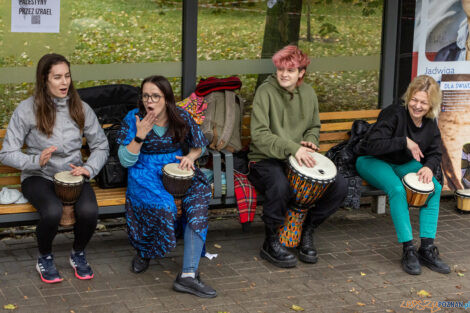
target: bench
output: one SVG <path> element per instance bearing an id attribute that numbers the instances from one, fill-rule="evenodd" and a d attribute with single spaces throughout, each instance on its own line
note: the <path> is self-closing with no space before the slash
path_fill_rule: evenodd
<path id="1" fill-rule="evenodd" d="M 92 185 L 95 192 L 99 208 L 99 217 L 122 216 L 125 212 L 125 197 L 126 187 L 102 189 L 92 180 Z M 5 226 L 10 226 L 22 224 L 26 224 L 39 219 L 39 215 L 36 210 L 29 202 L 25 204 L 0 204 L 0 225 Z M 213 162 L 214 180 L 214 185 L 213 197 L 210 203 L 212 205 L 220 205 L 224 204 L 226 198 L 228 202 L 235 203 L 234 196 L 233 183 L 231 189 L 227 186 L 226 196 L 222 194 L 221 182 L 222 156 L 225 151 L 222 154 L 216 151 L 210 151 Z M 0 164 L 0 189 L 4 187 L 20 189 L 20 171 L 14 168 Z M 2 143 L 6 133 L 6 129 L 0 129 L 0 140 Z M 88 150 L 82 149 L 83 156 L 89 155 Z M 226 177 L 233 180 L 233 170 L 231 175 Z M 83 139 L 84 148 L 87 140 Z M 106 127 L 111 125 L 103 125 Z M 230 155 L 228 159 L 230 162 Z"/>
<path id="2" fill-rule="evenodd" d="M 349 138 L 349 134 L 348 134 L 354 121 L 360 119 L 365 120 L 371 123 L 375 122 L 381 110 L 377 109 L 378 110 L 361 110 L 351 111 L 329 112 L 321 112 L 319 115 L 321 123 L 319 142 L 320 145 L 319 152 L 324 154 L 332 147 Z M 378 214 L 385 214 L 386 197 L 385 193 L 381 190 L 375 188 L 363 181 L 363 185 L 361 189 L 362 196 L 372 196 L 372 209 Z M 243 119 L 242 124 L 242 142 L 243 146 L 248 146 L 250 142 L 250 116 L 246 115 Z"/>
<path id="3" fill-rule="evenodd" d="M 320 118 L 322 123 L 320 135 L 320 152 L 324 153 L 330 148 L 340 142 L 348 138 L 348 130 L 350 130 L 352 123 L 355 119 L 363 119 L 373 123 L 381 110 L 362 110 L 360 111 L 328 112 L 320 113 Z M 224 205 L 225 206 L 235 205 L 236 201 L 234 196 L 233 175 L 233 155 L 229 152 L 224 150 L 219 152 L 215 151 L 209 151 L 213 160 L 214 182 L 214 188 L 213 197 L 210 204 L 214 206 Z M 93 183 L 93 188 L 96 194 L 99 208 L 99 217 L 123 215 L 125 211 L 125 188 L 119 188 L 103 189 Z M 38 220 L 39 216 L 34 207 L 30 203 L 24 204 L 0 204 L 0 225 L 15 225 Z M 0 188 L 6 187 L 11 188 L 19 188 L 20 180 L 20 171 L 11 167 L 0 165 Z M 373 206 L 378 213 L 384 213 L 386 197 L 383 191 L 374 188 L 368 185 L 364 185 L 362 190 L 364 196 L 373 196 L 374 201 Z M 244 146 L 249 145 L 249 116 L 244 116 L 242 123 L 242 141 Z M 224 159 L 225 165 L 227 186 L 225 195 L 222 194 L 221 181 L 222 159 Z M 0 129 L 0 141 L 4 138 L 6 131 L 5 129 Z"/>

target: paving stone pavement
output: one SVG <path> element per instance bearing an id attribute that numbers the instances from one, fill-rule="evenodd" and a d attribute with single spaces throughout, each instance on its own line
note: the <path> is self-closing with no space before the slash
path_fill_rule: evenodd
<path id="1" fill-rule="evenodd" d="M 54 241 L 54 252 L 57 266 L 64 278 L 62 283 L 50 285 L 41 282 L 35 270 L 36 246 L 34 237 L 18 239 L 3 238 L 0 242 L 0 311 L 11 312 L 133 312 L 137 313 L 150 312 L 295 312 L 293 304 L 308 312 L 463 312 L 463 308 L 452 309 L 437 307 L 438 301 L 460 301 L 466 304 L 470 299 L 470 252 L 470 214 L 461 215 L 454 211 L 454 199 L 443 198 L 436 242 L 442 258 L 454 268 L 450 275 L 437 274 L 424 267 L 422 275 L 412 276 L 405 273 L 400 268 L 401 246 L 397 242 L 390 214 L 376 215 L 366 206 L 354 211 L 340 210 L 316 231 L 315 239 L 319 254 L 319 262 L 314 265 L 300 263 L 295 269 L 279 269 L 259 258 L 259 249 L 263 239 L 263 224 L 257 216 L 250 233 L 243 233 L 237 219 L 211 220 L 207 243 L 208 252 L 219 254 L 215 260 L 202 259 L 200 267 L 201 278 L 217 290 L 219 296 L 214 299 L 201 299 L 190 295 L 177 293 L 172 290 L 172 283 L 182 264 L 182 240 L 172 253 L 165 258 L 152 261 L 148 271 L 141 274 L 130 273 L 130 263 L 134 253 L 128 242 L 125 230 L 119 229 L 95 234 L 87 250 L 88 259 L 95 272 L 95 279 L 88 281 L 81 281 L 75 278 L 67 261 L 73 238 L 72 233 L 60 233 Z M 415 238 L 418 238 L 418 209 L 411 210 Z M 421 298 L 417 293 L 423 289 L 430 297 Z M 9 304 L 14 305 L 13 311 L 4 308 Z"/>

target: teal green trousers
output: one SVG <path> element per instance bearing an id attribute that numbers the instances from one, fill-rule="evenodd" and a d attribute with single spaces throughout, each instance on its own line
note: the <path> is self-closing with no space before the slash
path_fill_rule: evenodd
<path id="1" fill-rule="evenodd" d="M 411 172 L 418 172 L 423 165 L 415 160 L 399 165 L 389 163 L 376 158 L 372 156 L 360 156 L 356 162 L 356 169 L 362 178 L 375 187 L 385 191 L 389 198 L 389 202 L 392 219 L 397 233 L 398 241 L 403 242 L 409 241 L 413 239 L 408 205 L 406 197 L 406 191 L 401 180 L 405 175 Z M 442 187 L 437 180 L 433 176 L 433 181 L 435 188 L 434 194 L 431 195 L 426 205 L 420 208 L 420 238 L 435 238 L 439 211 L 440 197 Z"/>

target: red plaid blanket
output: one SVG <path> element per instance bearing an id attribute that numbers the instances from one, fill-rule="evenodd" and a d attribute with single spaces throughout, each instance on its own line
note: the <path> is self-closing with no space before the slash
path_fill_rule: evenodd
<path id="1" fill-rule="evenodd" d="M 246 175 L 240 173 L 234 172 L 234 188 L 239 214 L 240 223 L 252 222 L 255 214 L 257 201 L 256 202 L 257 197 L 255 189 L 248 179 Z"/>

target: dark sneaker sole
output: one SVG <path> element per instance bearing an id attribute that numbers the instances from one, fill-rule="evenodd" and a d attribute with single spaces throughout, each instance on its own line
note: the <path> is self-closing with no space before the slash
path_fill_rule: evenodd
<path id="1" fill-rule="evenodd" d="M 276 266 L 282 268 L 291 268 L 296 266 L 297 264 L 297 259 L 294 258 L 293 260 L 285 261 L 280 261 L 271 257 L 264 249 L 261 249 L 260 252 L 260 257 L 266 260 Z"/>
<path id="2" fill-rule="evenodd" d="M 36 265 L 36 269 L 40 276 L 40 279 L 45 283 L 51 284 L 55 283 L 59 283 L 63 281 L 63 278 L 60 277 L 52 280 L 48 280 L 43 277 L 41 272 L 38 266 L 39 265 Z"/>
<path id="3" fill-rule="evenodd" d="M 411 275 L 420 275 L 421 273 L 421 269 L 418 270 L 420 271 L 413 271 L 404 266 L 402 262 L 402 269 L 407 273 Z"/>
<path id="4" fill-rule="evenodd" d="M 218 295 L 216 294 L 206 294 L 190 288 L 184 286 L 176 282 L 174 282 L 173 287 L 174 290 L 178 292 L 187 293 L 203 298 L 214 298 Z"/>
<path id="5" fill-rule="evenodd" d="M 318 256 L 311 256 L 304 254 L 299 250 L 299 252 L 298 259 L 303 262 L 306 263 L 314 264 L 318 262 Z"/>
<path id="6" fill-rule="evenodd" d="M 450 268 L 448 269 L 442 269 L 437 267 L 423 259 L 424 258 L 419 257 L 419 262 L 420 260 L 421 265 L 423 265 L 427 267 L 431 270 L 442 274 L 448 274 L 451 272 Z"/>

